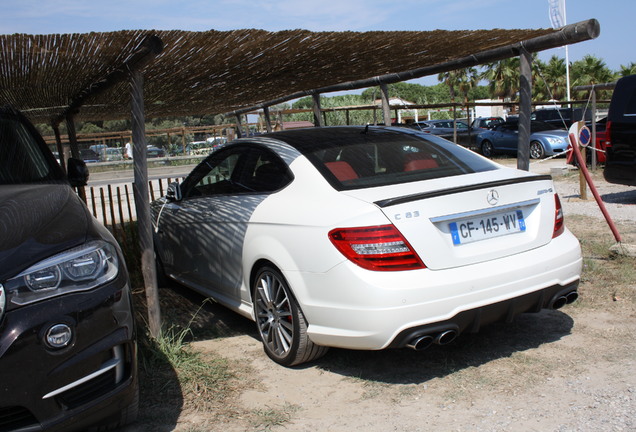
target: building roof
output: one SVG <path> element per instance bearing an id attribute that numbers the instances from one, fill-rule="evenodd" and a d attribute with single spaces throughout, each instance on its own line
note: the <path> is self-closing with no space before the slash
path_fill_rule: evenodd
<path id="1" fill-rule="evenodd" d="M 73 111 L 77 120 L 102 120 L 130 118 L 130 87 L 126 78 L 126 65 L 149 39 L 159 43 L 154 59 L 142 65 L 144 78 L 144 101 L 146 118 L 226 113 L 260 107 L 324 90 L 361 88 L 388 81 L 402 81 L 457 68 L 467 61 L 475 63 L 491 57 L 480 57 L 480 53 L 491 53 L 496 50 L 506 50 L 500 58 L 516 55 L 514 50 L 529 40 L 536 41 L 558 36 L 562 30 L 549 29 L 503 30 L 352 32 L 314 32 L 299 30 L 273 32 L 250 29 L 246 30 L 193 32 L 185 31 L 122 31 L 101 33 L 36 35 L 20 34 L 0 36 L 0 104 L 10 104 L 22 111 L 35 122 L 47 122 Z M 579 24 L 593 37 L 600 31 L 597 20 L 590 20 Z"/>

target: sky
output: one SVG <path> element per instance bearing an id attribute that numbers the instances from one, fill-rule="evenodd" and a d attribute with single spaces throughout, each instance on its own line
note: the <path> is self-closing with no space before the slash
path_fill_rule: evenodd
<path id="1" fill-rule="evenodd" d="M 0 34 L 26 33 L 31 34 L 79 33 L 142 29 L 199 31 L 244 29 L 251 28 L 272 31 L 303 29 L 314 31 L 427 31 L 431 30 L 516 29 L 551 28 L 548 0 L 281 0 L 1 0 L 2 12 L 0 16 Z M 567 25 L 593 18 L 599 21 L 601 30 L 599 38 L 568 46 L 569 62 L 578 61 L 587 54 L 599 57 L 612 71 L 636 61 L 636 32 L 633 28 L 636 9 L 636 0 L 565 0 Z M 565 58 L 565 48 L 559 48 L 540 52 L 539 57 L 546 61 L 553 55 Z M 437 83 L 436 76 L 419 80 L 428 85 Z"/>

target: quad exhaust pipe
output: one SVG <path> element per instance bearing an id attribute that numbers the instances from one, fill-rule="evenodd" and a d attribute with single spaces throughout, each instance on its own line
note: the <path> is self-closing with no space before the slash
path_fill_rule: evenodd
<path id="1" fill-rule="evenodd" d="M 431 334 L 421 335 L 414 338 L 406 344 L 406 347 L 413 349 L 417 351 L 421 351 L 429 347 L 433 344 L 441 345 L 445 345 L 453 341 L 457 337 L 458 333 L 455 329 L 448 329 L 436 334 Z"/>
<path id="2" fill-rule="evenodd" d="M 419 351 L 425 350 L 433 344 L 444 345 L 451 343 L 458 335 L 458 329 L 454 328 L 447 328 L 447 329 L 423 335 L 421 334 L 415 336 L 407 342 L 405 346 L 414 350 Z M 548 307 L 555 310 L 572 303 L 577 300 L 578 294 L 576 290 L 572 290 L 572 291 L 559 293 L 552 298 L 548 305 Z"/>
<path id="3" fill-rule="evenodd" d="M 558 309 L 564 306 L 564 305 L 573 303 L 578 297 L 577 291 L 572 291 L 567 293 L 558 295 L 551 301 L 550 306 L 553 309 Z"/>

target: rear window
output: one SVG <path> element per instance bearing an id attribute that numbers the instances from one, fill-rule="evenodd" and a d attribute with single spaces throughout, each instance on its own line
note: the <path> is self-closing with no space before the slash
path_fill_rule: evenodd
<path id="1" fill-rule="evenodd" d="M 52 155 L 36 137 L 31 129 L 17 116 L 10 115 L 4 116 L 0 115 L 0 184 L 6 185 L 56 180 L 61 180 L 61 172 L 55 162 Z"/>
<path id="2" fill-rule="evenodd" d="M 497 169 L 497 166 L 488 160 L 460 146 L 429 134 L 404 132 L 387 128 L 369 128 L 365 134 L 364 129 L 356 129 L 354 134 L 348 128 L 346 133 L 321 134 L 323 141 L 309 146 L 296 146 L 307 157 L 336 189 L 345 190 L 389 185 L 447 177 Z"/>

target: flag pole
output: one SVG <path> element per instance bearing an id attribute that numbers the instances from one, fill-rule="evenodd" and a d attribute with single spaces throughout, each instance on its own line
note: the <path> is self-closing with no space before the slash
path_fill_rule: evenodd
<path id="1" fill-rule="evenodd" d="M 569 45 L 566 45 L 565 48 L 566 71 L 567 98 L 568 102 L 571 100 L 570 80 L 569 61 Z M 567 25 L 566 0 L 563 0 L 563 4 L 564 6 L 563 11 L 564 25 Z"/>

